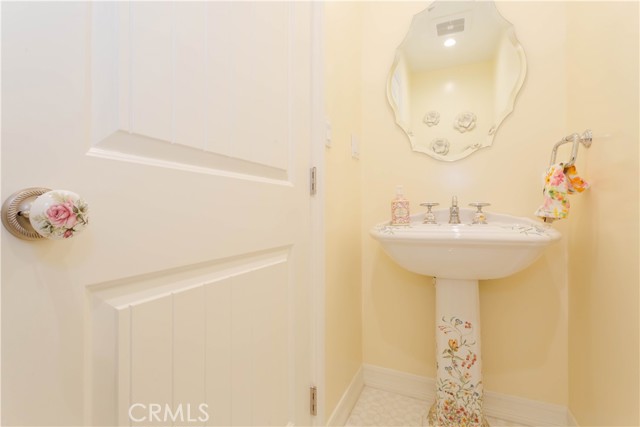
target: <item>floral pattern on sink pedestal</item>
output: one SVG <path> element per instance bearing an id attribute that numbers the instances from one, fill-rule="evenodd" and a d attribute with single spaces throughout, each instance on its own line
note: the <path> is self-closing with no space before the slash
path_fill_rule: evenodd
<path id="1" fill-rule="evenodd" d="M 439 335 L 447 337 L 447 345 L 444 349 L 438 348 L 438 372 L 444 369 L 445 375 L 438 378 L 436 386 L 436 401 L 428 414 L 429 424 L 433 426 L 479 427 L 486 425 L 482 411 L 483 389 L 479 364 L 477 342 L 475 337 L 473 324 L 454 316 L 448 319 L 442 318 L 441 323 L 437 326 Z"/>
<path id="2" fill-rule="evenodd" d="M 436 400 L 426 416 L 429 427 L 489 427 L 483 412 L 483 386 L 482 377 L 479 292 L 479 282 L 475 280 L 466 280 L 435 278 L 436 294 L 436 328 L 435 332 L 436 344 Z"/>

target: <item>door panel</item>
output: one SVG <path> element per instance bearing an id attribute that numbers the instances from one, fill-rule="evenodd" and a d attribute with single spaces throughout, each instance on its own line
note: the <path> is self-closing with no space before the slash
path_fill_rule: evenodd
<path id="1" fill-rule="evenodd" d="M 206 425 L 286 425 L 295 400 L 290 391 L 295 388 L 295 356 L 290 325 L 291 302 L 290 261 L 287 249 L 178 272 L 167 272 L 160 278 L 142 278 L 92 286 L 90 290 L 93 319 L 88 339 L 93 341 L 91 363 L 95 383 L 100 385 L 92 399 L 94 424 L 114 425 L 119 414 L 126 413 L 133 404 L 148 402 L 180 402 L 185 410 L 189 406 L 196 419 L 199 404 L 204 403 L 213 410 L 208 413 Z M 134 421 L 143 417 L 144 409 L 138 405 L 133 412 Z M 121 402 L 105 403 L 108 395 L 120 395 Z M 105 337 L 114 337 L 117 342 L 105 346 Z M 119 360 L 119 364 L 109 366 L 104 361 Z"/>
<path id="2" fill-rule="evenodd" d="M 309 201 L 307 176 L 310 160 L 310 21 L 309 3 L 185 3 L 154 2 L 148 3 L 14 3 L 3 5 L 2 22 L 2 173 L 2 198 L 21 188 L 40 185 L 79 192 L 90 204 L 91 224 L 85 232 L 68 241 L 24 242 L 2 231 L 2 422 L 7 425 L 263 425 L 310 424 L 307 405 L 310 376 Z M 150 416 L 152 405 L 160 405 L 159 420 Z"/>
<path id="3" fill-rule="evenodd" d="M 202 158 L 218 159 L 222 156 L 280 171 L 283 179 L 288 179 L 292 146 L 291 106 L 298 89 L 296 80 L 305 68 L 299 61 L 309 30 L 304 16 L 286 3 L 234 3 L 228 2 L 194 3 L 139 2 L 135 3 L 104 3 L 96 6 L 92 13 L 93 115 L 93 141 L 96 146 L 121 152 L 157 158 L 160 150 L 172 150 L 171 160 L 175 160 L 176 153 L 185 164 L 202 164 Z M 252 141 L 252 144 L 236 144 L 237 140 Z M 263 176 L 257 168 L 251 175 Z M 179 145 L 171 148 L 162 143 Z"/>

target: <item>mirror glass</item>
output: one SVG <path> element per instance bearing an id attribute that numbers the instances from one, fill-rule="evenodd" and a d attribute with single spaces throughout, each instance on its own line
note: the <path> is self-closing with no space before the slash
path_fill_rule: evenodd
<path id="1" fill-rule="evenodd" d="M 514 26 L 500 15 L 493 2 L 479 1 L 435 1 L 425 10 L 414 16 L 407 35 L 397 50 L 387 85 L 387 94 L 398 124 L 408 136 L 414 151 L 425 153 L 439 160 L 454 161 L 465 157 L 481 148 L 490 146 L 501 123 L 513 109 L 516 96 L 524 81 L 526 66 L 524 51 L 515 36 Z"/>

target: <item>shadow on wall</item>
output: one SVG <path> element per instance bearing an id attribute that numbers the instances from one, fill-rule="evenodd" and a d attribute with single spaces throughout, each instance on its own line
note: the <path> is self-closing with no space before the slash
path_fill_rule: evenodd
<path id="1" fill-rule="evenodd" d="M 384 354 L 370 355 L 377 359 L 365 362 L 386 367 L 404 367 L 404 371 L 418 375 L 435 377 L 435 289 L 432 283 L 432 278 L 412 273 L 397 265 L 381 248 L 377 247 L 374 254 L 371 278 L 372 318 L 376 320 L 375 330 L 379 333 L 378 339 L 384 342 Z M 400 365 L 388 363 L 391 360 L 398 361 Z"/>
<path id="2" fill-rule="evenodd" d="M 567 297 L 566 270 L 566 238 L 549 247 L 541 258 L 528 268 L 508 278 L 480 282 L 481 316 L 483 330 L 492 332 L 482 334 L 483 364 L 486 386 L 491 389 L 492 375 L 508 376 L 513 374 L 546 370 L 545 366 L 557 364 L 566 365 L 567 354 L 566 333 L 568 318 L 565 310 Z M 483 310 L 483 307 L 494 307 L 493 311 Z M 566 376 L 566 372 L 557 372 L 560 377 Z"/>

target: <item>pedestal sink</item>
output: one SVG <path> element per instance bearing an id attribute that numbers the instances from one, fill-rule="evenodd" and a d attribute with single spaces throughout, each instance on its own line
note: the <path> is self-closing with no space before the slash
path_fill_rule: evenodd
<path id="1" fill-rule="evenodd" d="M 505 277 L 522 270 L 532 264 L 542 253 L 544 248 L 561 237 L 560 233 L 547 225 L 525 218 L 486 212 L 487 224 L 471 224 L 475 212 L 470 209 L 460 209 L 461 224 L 449 224 L 449 210 L 441 209 L 434 212 L 438 224 L 423 224 L 423 214 L 413 215 L 409 226 L 390 226 L 388 222 L 376 225 L 369 233 L 381 243 L 385 252 L 399 265 L 412 272 L 434 277 L 436 289 L 436 353 L 437 359 L 436 399 L 427 416 L 428 424 L 435 427 L 488 426 L 482 409 L 483 395 L 480 342 L 479 280 Z"/>

